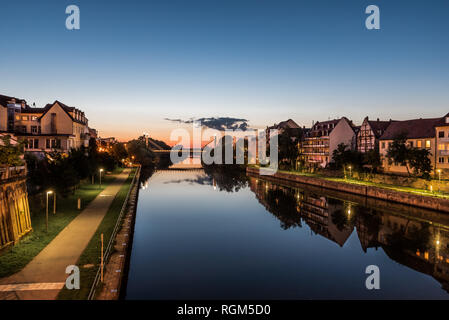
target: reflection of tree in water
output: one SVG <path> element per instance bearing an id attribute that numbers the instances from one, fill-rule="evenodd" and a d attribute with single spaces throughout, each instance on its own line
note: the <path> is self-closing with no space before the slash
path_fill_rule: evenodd
<path id="1" fill-rule="evenodd" d="M 170 159 L 170 157 L 166 156 L 156 157 L 155 159 L 152 164 L 152 165 L 143 166 L 141 167 L 140 178 L 140 185 L 142 186 L 146 185 L 149 179 L 157 169 L 164 170 L 162 169 L 167 169 L 168 167 L 172 165 L 172 163 Z"/>
<path id="2" fill-rule="evenodd" d="M 277 217 L 281 222 L 281 226 L 284 230 L 288 229 L 292 227 L 301 227 L 301 217 L 298 211 L 297 203 L 294 190 L 289 188 L 281 189 L 277 188 L 272 190 L 268 190 L 265 199 L 269 211 Z"/>
<path id="3" fill-rule="evenodd" d="M 340 208 L 336 210 L 330 210 L 332 223 L 336 226 L 339 231 L 342 231 L 352 226 L 353 224 L 353 220 L 355 216 L 354 209 L 349 206 L 345 203 L 342 204 L 342 201 L 327 197 L 327 202 L 329 207 L 334 206 Z M 348 210 L 352 210 L 349 213 Z"/>
<path id="4" fill-rule="evenodd" d="M 153 174 L 155 170 L 154 167 L 143 167 L 141 168 L 140 177 L 140 185 L 141 187 L 147 184 L 147 183 L 149 179 Z"/>
<path id="5" fill-rule="evenodd" d="M 237 192 L 241 189 L 247 187 L 248 181 L 246 174 L 245 168 L 241 166 L 237 165 L 211 165 L 209 166 L 203 165 L 205 173 L 209 176 L 212 181 L 215 180 L 216 186 L 220 191 L 233 192 Z"/>
<path id="6" fill-rule="evenodd" d="M 408 228 L 407 226 L 402 229 L 396 230 L 387 236 L 387 244 L 391 249 L 401 251 L 406 250 L 417 251 L 415 250 L 425 251 L 429 249 L 429 245 L 431 237 L 430 225 L 426 223 L 421 223 L 421 228 L 413 227 Z"/>

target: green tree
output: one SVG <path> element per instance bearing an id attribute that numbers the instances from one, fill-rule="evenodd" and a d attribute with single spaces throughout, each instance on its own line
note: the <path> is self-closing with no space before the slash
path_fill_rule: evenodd
<path id="1" fill-rule="evenodd" d="M 123 143 L 117 143 L 112 146 L 112 154 L 116 161 L 116 162 L 121 163 L 122 158 L 123 159 L 125 159 L 128 157 L 128 153 Z"/>
<path id="2" fill-rule="evenodd" d="M 298 143 L 301 133 L 289 130 L 285 130 L 284 132 L 278 135 L 279 155 L 278 153 L 279 160 L 281 164 L 286 164 L 291 169 L 296 167 L 296 162 L 299 157 L 299 152 Z"/>
<path id="3" fill-rule="evenodd" d="M 0 166 L 21 166 L 24 162 L 22 158 L 23 152 L 23 142 L 19 142 L 19 143 L 15 145 L 11 144 L 11 137 L 8 135 L 1 137 L 2 143 L 0 149 Z"/>
<path id="4" fill-rule="evenodd" d="M 148 167 L 154 166 L 154 154 L 147 146 L 144 139 L 137 139 L 128 142 L 128 152 L 131 157 L 134 156 L 134 158 L 133 162 L 135 162 Z"/>
<path id="5" fill-rule="evenodd" d="M 410 155 L 409 148 L 406 144 L 406 133 L 401 133 L 395 137 L 393 141 L 389 146 L 387 152 L 387 156 L 389 164 L 394 163 L 403 166 L 405 166 L 408 173 L 410 175 L 409 161 Z"/>
<path id="6" fill-rule="evenodd" d="M 346 167 L 350 165 L 356 170 L 362 169 L 363 165 L 363 157 L 361 153 L 357 151 L 350 150 L 348 146 L 341 142 L 333 152 L 332 157 L 333 161 L 332 166 L 336 169 L 341 169 Z"/>
<path id="7" fill-rule="evenodd" d="M 377 172 L 377 171 L 381 166 L 382 164 L 379 152 L 377 149 L 372 149 L 365 153 L 363 157 L 363 162 L 366 166 L 370 167 L 372 172 Z"/>
<path id="8" fill-rule="evenodd" d="M 406 142 L 406 133 L 401 133 L 396 137 L 390 145 L 387 152 L 387 157 L 390 164 L 393 163 L 405 166 L 410 177 L 411 175 L 411 169 L 414 175 L 423 177 L 429 180 L 432 169 L 429 150 L 425 149 L 416 148 L 408 146 Z"/>
<path id="9" fill-rule="evenodd" d="M 430 175 L 432 168 L 430 157 L 430 151 L 426 149 L 412 148 L 409 151 L 410 155 L 409 156 L 409 162 L 410 166 L 413 170 L 414 174 L 418 176 L 422 176 L 423 178 L 430 179 Z"/>

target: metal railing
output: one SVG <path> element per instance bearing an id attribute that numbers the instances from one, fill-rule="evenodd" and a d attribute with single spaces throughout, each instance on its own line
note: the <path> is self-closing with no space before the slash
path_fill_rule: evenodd
<path id="1" fill-rule="evenodd" d="M 134 187 L 136 180 L 140 172 L 141 166 L 137 167 L 137 168 L 132 181 L 126 197 L 123 203 L 120 213 L 113 231 L 110 238 L 106 249 L 104 253 L 104 259 L 105 265 L 108 260 L 113 248 L 116 236 L 119 230 L 123 216 L 125 212 L 129 199 L 131 193 Z M 93 300 L 95 296 L 97 286 L 101 278 L 101 265 L 100 265 L 91 288 L 87 300 Z"/>

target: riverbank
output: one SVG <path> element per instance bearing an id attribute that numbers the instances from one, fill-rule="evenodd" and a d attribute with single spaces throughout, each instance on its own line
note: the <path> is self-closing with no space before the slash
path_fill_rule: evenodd
<path id="1" fill-rule="evenodd" d="M 394 188 L 387 188 L 371 185 L 363 184 L 357 181 L 330 178 L 318 177 L 311 175 L 305 175 L 298 173 L 279 171 L 272 175 L 264 175 L 259 177 L 273 181 L 291 181 L 327 189 L 340 191 L 378 199 L 393 202 L 449 213 L 449 199 L 435 196 L 431 194 L 418 194 L 404 191 L 400 191 Z M 259 168 L 255 167 L 247 167 L 247 173 L 257 176 L 259 176 Z"/>
<path id="2" fill-rule="evenodd" d="M 107 263 L 109 254 L 114 252 L 114 248 L 108 244 L 114 244 L 116 232 L 122 224 L 122 220 L 123 214 L 128 207 L 132 186 L 136 184 L 138 172 L 138 168 L 134 168 L 114 198 L 108 210 L 93 236 L 79 258 L 76 264 L 80 269 L 80 283 L 81 288 L 78 290 L 67 290 L 65 287 L 59 294 L 57 299 L 62 300 L 86 300 L 94 289 L 98 289 L 95 284 L 98 284 L 99 277 L 101 250 L 101 234 L 103 234 L 104 240 L 104 244 L 105 266 Z"/>
<path id="3" fill-rule="evenodd" d="M 73 220 L 82 212 L 77 207 L 78 198 L 81 198 L 81 210 L 86 207 L 106 188 L 114 181 L 117 175 L 121 173 L 123 169 L 119 167 L 113 174 L 105 176 L 101 186 L 97 183 L 93 184 L 89 181 L 84 181 L 74 193 L 65 198 L 61 197 L 57 197 L 57 204 L 56 215 L 52 211 L 53 207 L 51 207 L 49 215 L 49 222 L 48 233 L 46 229 L 45 207 L 38 206 L 39 202 L 30 200 L 31 222 L 33 231 L 21 239 L 19 243 L 0 252 L 0 278 L 4 278 L 20 271 L 35 257 Z"/>

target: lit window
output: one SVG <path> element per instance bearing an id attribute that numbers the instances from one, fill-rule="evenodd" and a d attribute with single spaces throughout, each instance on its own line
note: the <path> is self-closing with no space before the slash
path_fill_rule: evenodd
<path id="1" fill-rule="evenodd" d="M 417 142 L 417 147 L 420 148 L 422 147 L 422 142 L 423 141 L 419 140 Z"/>
<path id="2" fill-rule="evenodd" d="M 426 148 L 430 148 L 431 146 L 431 141 L 430 140 L 426 140 L 425 144 Z"/>

